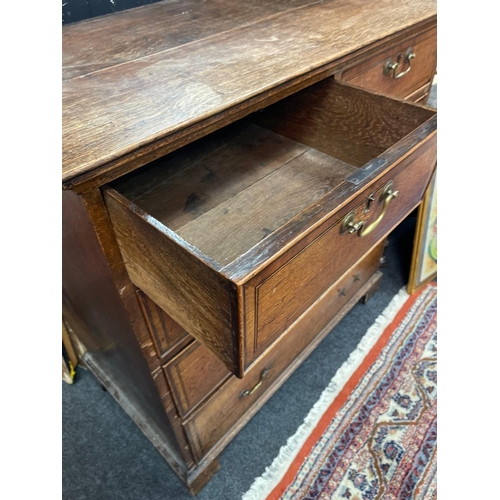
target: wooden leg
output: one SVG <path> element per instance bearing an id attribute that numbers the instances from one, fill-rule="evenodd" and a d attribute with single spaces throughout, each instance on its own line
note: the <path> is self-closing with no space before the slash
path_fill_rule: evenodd
<path id="1" fill-rule="evenodd" d="M 361 299 L 361 302 L 364 304 L 372 297 L 379 287 L 382 276 L 382 273 L 379 271 L 374 275 L 375 279 L 370 288 L 366 293 Z"/>
<path id="2" fill-rule="evenodd" d="M 207 484 L 214 474 L 220 470 L 219 458 L 217 457 L 201 472 L 197 474 L 196 471 L 189 475 L 187 479 L 187 484 L 189 491 L 193 496 L 197 494 Z"/>

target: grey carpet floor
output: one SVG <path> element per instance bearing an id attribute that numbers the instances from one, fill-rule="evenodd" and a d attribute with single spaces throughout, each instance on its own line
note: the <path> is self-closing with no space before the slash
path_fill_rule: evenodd
<path id="1" fill-rule="evenodd" d="M 272 461 L 286 441 L 296 430 L 331 379 L 370 326 L 408 279 L 412 244 L 416 219 L 413 213 L 389 237 L 390 244 L 385 252 L 387 264 L 382 270 L 384 274 L 380 288 L 367 304 L 359 304 L 338 324 L 309 357 L 231 442 L 220 456 L 221 469 L 197 496 L 198 500 L 239 500 L 242 495 Z M 175 474 L 147 439 L 110 395 L 102 389 L 91 373 L 79 368 L 74 386 L 63 384 L 63 475 L 63 499 L 80 500 L 88 499 L 97 500 L 188 500 L 192 498 Z M 428 104 L 436 106 L 438 88 L 434 87 Z"/>

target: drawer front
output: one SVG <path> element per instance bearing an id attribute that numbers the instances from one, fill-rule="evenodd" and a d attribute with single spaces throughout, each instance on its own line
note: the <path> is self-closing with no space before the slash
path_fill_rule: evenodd
<path id="1" fill-rule="evenodd" d="M 188 414 L 213 392 L 229 377 L 230 373 L 223 363 L 208 349 L 196 341 L 167 363 L 163 368 L 180 415 L 184 417 Z"/>
<path id="2" fill-rule="evenodd" d="M 163 361 L 174 355 L 190 342 L 194 339 L 167 314 L 141 291 L 137 290 L 137 295 L 139 303 L 158 357 Z"/>
<path id="3" fill-rule="evenodd" d="M 414 102 L 425 105 L 426 104 L 429 97 L 430 92 L 423 93 L 425 94 L 420 95 L 414 99 Z"/>
<path id="4" fill-rule="evenodd" d="M 385 241 L 377 246 L 364 258 L 341 277 L 287 332 L 278 346 L 260 359 L 249 373 L 242 379 L 231 376 L 213 396 L 183 423 L 193 450 L 198 461 L 205 456 L 237 425 L 247 418 L 246 413 L 261 406 L 292 372 L 298 365 L 316 346 L 315 339 L 322 333 L 326 334 L 333 326 L 332 321 L 339 312 L 346 313 L 345 307 L 365 288 L 367 283 L 378 269 L 384 247 Z"/>
<path id="5" fill-rule="evenodd" d="M 426 85 L 420 88 L 405 98 L 408 100 L 419 103 L 425 103 L 425 100 L 428 96 L 431 86 L 431 84 L 426 84 Z"/>
<path id="6" fill-rule="evenodd" d="M 361 237 L 356 233 L 342 232 L 343 218 L 325 222 L 247 283 L 245 287 L 245 324 L 246 328 L 245 351 L 246 366 L 250 366 L 298 317 L 348 269 L 384 237 L 420 202 L 435 163 L 436 155 L 435 139 L 431 139 L 426 144 L 403 161 L 397 173 L 391 172 L 360 193 L 350 205 L 354 223 L 364 220 L 367 227 L 381 217 L 384 205 L 384 190 L 391 180 L 394 189 L 399 192 L 398 197 L 389 202 L 386 211 L 376 228 L 368 235 Z"/>
<path id="7" fill-rule="evenodd" d="M 437 29 L 432 29 L 380 53 L 361 63 L 343 72 L 341 80 L 348 83 L 392 97 L 405 98 L 425 85 L 430 83 L 435 72 L 437 52 L 436 37 Z M 386 66 L 393 63 L 399 63 L 395 71 L 386 71 Z M 412 52 L 416 56 L 408 62 L 406 58 L 408 51 Z"/>

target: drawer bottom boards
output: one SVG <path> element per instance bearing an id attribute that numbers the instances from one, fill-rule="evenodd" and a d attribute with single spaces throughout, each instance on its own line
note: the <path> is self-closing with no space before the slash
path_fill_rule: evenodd
<path id="1" fill-rule="evenodd" d="M 220 384 L 212 383 L 213 390 L 212 394 L 197 394 L 192 400 L 198 402 L 204 400 L 202 404 L 196 404 L 193 411 L 184 404 L 178 405 L 179 415 L 188 415 L 181 419 L 194 458 L 198 464 L 209 455 L 217 456 L 223 448 L 312 351 L 338 321 L 364 296 L 371 293 L 378 284 L 381 274 L 378 270 L 385 243 L 384 240 L 353 266 L 333 285 L 290 327 L 278 344 L 272 347 L 255 365 L 242 380 L 230 374 L 220 361 L 212 356 L 206 347 L 199 343 L 192 344 L 166 365 L 164 371 L 173 394 L 186 393 L 186 387 L 196 387 L 196 377 L 206 377 L 205 370 L 199 364 L 210 358 L 212 363 L 221 364 L 219 372 Z M 172 368 L 178 358 L 182 363 L 183 369 L 174 371 Z M 199 381 L 199 387 L 208 387 L 204 379 Z"/>

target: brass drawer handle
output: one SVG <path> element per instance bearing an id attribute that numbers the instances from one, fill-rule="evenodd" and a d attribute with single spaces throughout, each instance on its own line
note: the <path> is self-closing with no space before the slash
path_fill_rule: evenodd
<path id="1" fill-rule="evenodd" d="M 393 190 L 393 184 L 391 180 L 385 187 L 382 194 L 382 197 L 384 201 L 382 210 L 377 219 L 367 226 L 365 226 L 365 221 L 354 222 L 355 212 L 350 212 L 344 219 L 341 230 L 342 232 L 346 231 L 352 234 L 353 233 L 357 232 L 359 237 L 363 237 L 366 236 L 375 230 L 385 216 L 391 201 L 398 196 L 399 192 Z"/>
<path id="2" fill-rule="evenodd" d="M 412 47 L 409 47 L 404 58 L 404 62 L 408 65 L 407 69 L 397 74 L 397 70 L 403 57 L 403 53 L 400 52 L 398 55 L 397 61 L 393 62 L 391 57 L 387 62 L 384 68 L 384 75 L 389 75 L 392 71 L 392 76 L 395 80 L 401 78 L 411 71 L 411 60 L 416 57 Z"/>
<path id="3" fill-rule="evenodd" d="M 256 391 L 257 391 L 262 384 L 269 372 L 269 368 L 265 368 L 262 372 L 260 376 L 259 380 L 256 384 L 251 390 L 247 389 L 242 392 L 239 397 L 242 398 L 251 395 Z"/>
<path id="4" fill-rule="evenodd" d="M 397 197 L 400 192 L 392 190 L 392 182 L 386 186 L 383 193 L 384 199 L 384 203 L 382 211 L 377 219 L 367 226 L 362 226 L 358 232 L 359 237 L 363 237 L 371 233 L 377 227 L 384 217 L 388 209 L 390 201 Z"/>

